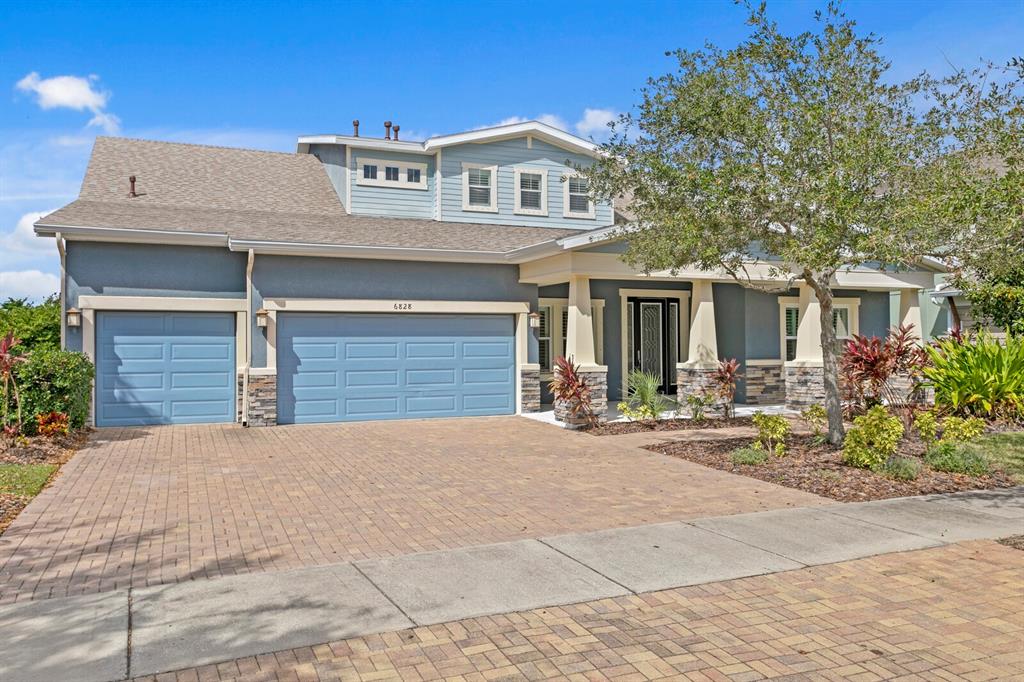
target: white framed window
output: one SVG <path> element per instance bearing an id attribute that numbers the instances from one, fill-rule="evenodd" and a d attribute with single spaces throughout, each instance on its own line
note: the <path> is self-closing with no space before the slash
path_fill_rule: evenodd
<path id="1" fill-rule="evenodd" d="M 796 358 L 797 340 L 797 336 L 799 324 L 799 305 L 785 305 L 783 308 L 783 329 L 784 333 L 783 348 L 783 357 L 785 361 L 791 361 Z"/>
<path id="2" fill-rule="evenodd" d="M 833 308 L 833 326 L 838 340 L 843 341 L 849 340 L 852 336 L 851 325 L 851 306 L 845 305 L 835 305 Z"/>
<path id="3" fill-rule="evenodd" d="M 427 164 L 409 161 L 401 161 L 359 158 L 355 164 L 363 171 L 356 176 L 356 183 L 360 185 L 419 190 L 428 190 L 426 179 Z M 383 178 L 379 173 L 379 167 L 384 169 Z"/>
<path id="4" fill-rule="evenodd" d="M 541 372 L 550 373 L 554 359 L 565 354 L 568 320 L 568 299 L 540 298 L 538 310 L 541 315 L 541 325 L 539 334 L 541 354 L 540 356 Z M 603 364 L 604 307 L 605 303 L 604 299 L 591 299 L 592 318 L 595 346 L 595 358 L 598 365 Z M 545 346 L 547 350 L 547 363 L 545 366 Z"/>
<path id="5" fill-rule="evenodd" d="M 589 195 L 589 184 L 587 178 L 577 175 L 569 175 L 563 179 L 563 216 L 569 218 L 594 219 L 596 215 L 595 206 Z"/>
<path id="6" fill-rule="evenodd" d="M 795 360 L 797 353 L 797 337 L 801 318 L 798 297 L 780 297 L 780 336 L 781 346 L 780 350 L 782 359 L 787 362 Z M 835 298 L 833 302 L 832 322 L 837 338 L 840 342 L 848 340 L 854 335 L 859 333 L 859 310 L 860 298 Z"/>
<path id="7" fill-rule="evenodd" d="M 488 166 L 471 163 L 463 163 L 462 181 L 463 187 L 463 210 L 470 211 L 497 212 L 497 166 Z"/>
<path id="8" fill-rule="evenodd" d="M 515 202 L 514 211 L 517 214 L 548 216 L 547 195 L 547 169 L 517 168 L 514 171 Z"/>

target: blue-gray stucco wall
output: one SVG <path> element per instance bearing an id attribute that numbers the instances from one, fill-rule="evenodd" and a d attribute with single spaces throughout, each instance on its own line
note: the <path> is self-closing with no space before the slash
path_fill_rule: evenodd
<path id="1" fill-rule="evenodd" d="M 225 248 L 127 244 L 100 242 L 68 241 L 66 262 L 67 284 L 66 307 L 80 307 L 78 300 L 81 295 L 161 296 L 245 298 L 246 254 L 229 251 Z M 66 346 L 72 350 L 82 350 L 81 327 L 67 329 Z"/>
<path id="2" fill-rule="evenodd" d="M 518 265 L 440 263 L 281 256 L 256 256 L 253 272 L 253 306 L 258 309 L 266 297 L 422 300 L 512 301 L 528 301 L 532 310 L 537 310 L 537 285 L 519 283 Z M 253 327 L 253 367 L 266 366 L 266 340 L 263 329 Z M 528 355 L 531 362 L 536 362 L 538 355 L 536 334 L 530 333 Z"/>

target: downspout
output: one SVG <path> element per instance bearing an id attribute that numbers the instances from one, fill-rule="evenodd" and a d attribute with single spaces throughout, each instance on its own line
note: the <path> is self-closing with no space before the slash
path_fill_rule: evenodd
<path id="1" fill-rule="evenodd" d="M 64 240 L 61 232 L 55 232 L 57 250 L 58 250 L 60 262 L 60 289 L 59 293 L 60 311 L 60 345 L 61 349 L 66 349 L 66 249 Z"/>
<path id="2" fill-rule="evenodd" d="M 249 248 L 246 272 L 246 314 L 245 347 L 244 351 L 245 362 L 243 371 L 242 412 L 242 425 L 247 426 L 249 397 L 248 390 L 252 343 L 251 344 L 252 324 L 252 272 L 254 264 L 254 250 Z"/>

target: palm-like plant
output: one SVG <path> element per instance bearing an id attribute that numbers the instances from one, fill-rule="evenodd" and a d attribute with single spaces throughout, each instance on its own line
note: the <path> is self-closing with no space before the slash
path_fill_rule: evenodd
<path id="1" fill-rule="evenodd" d="M 2 400 L 3 404 L 2 425 L 5 433 L 10 436 L 20 433 L 22 423 L 21 402 L 14 371 L 15 366 L 25 361 L 27 356 L 13 349 L 20 343 L 20 339 L 16 338 L 12 332 L 8 332 L 0 341 L 0 381 L 3 387 Z M 10 403 L 12 396 L 15 404 L 16 414 L 14 426 L 10 424 Z"/>
<path id="2" fill-rule="evenodd" d="M 658 391 L 662 381 L 658 375 L 638 369 L 634 369 L 629 373 L 627 381 L 628 392 L 626 401 L 620 408 L 624 415 L 633 420 L 655 420 L 672 405 L 672 401 Z"/>
<path id="3" fill-rule="evenodd" d="M 1024 338 L 1009 336 L 1003 342 L 983 332 L 970 342 L 963 343 L 951 338 L 941 340 L 926 349 L 931 358 L 931 366 L 924 368 L 925 383 L 935 389 L 936 404 L 960 415 L 972 415 L 990 418 L 1001 416 L 1016 420 L 1024 416 Z"/>

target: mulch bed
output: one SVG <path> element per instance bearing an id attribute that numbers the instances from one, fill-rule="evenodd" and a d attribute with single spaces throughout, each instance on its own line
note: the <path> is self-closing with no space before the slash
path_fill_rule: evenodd
<path id="1" fill-rule="evenodd" d="M 917 479 L 912 481 L 900 481 L 873 472 L 844 465 L 841 460 L 841 451 L 830 446 L 815 444 L 812 435 L 795 435 L 787 441 L 787 454 L 783 457 L 770 457 L 764 464 L 756 465 L 733 464 L 730 457 L 732 450 L 750 445 L 751 438 L 740 438 L 711 441 L 677 441 L 646 446 L 650 450 L 713 468 L 801 490 L 844 502 L 851 502 L 940 493 L 1015 486 L 1016 482 L 1008 475 L 999 471 L 979 477 L 935 471 L 924 464 Z M 920 443 L 905 440 L 898 455 L 917 456 L 922 455 Z"/>
<path id="2" fill-rule="evenodd" d="M 709 418 L 699 421 L 679 418 L 655 420 L 616 422 L 605 423 L 597 427 L 586 429 L 586 433 L 597 436 L 618 435 L 632 433 L 689 430 L 706 430 L 749 426 L 753 425 L 752 417 L 744 416 L 726 419 L 722 418 Z"/>
<path id="3" fill-rule="evenodd" d="M 998 542 L 1004 545 L 1015 549 L 1024 551 L 1024 535 L 1016 535 L 1005 538 L 999 539 Z"/>
<path id="4" fill-rule="evenodd" d="M 32 437 L 21 443 L 0 452 L 0 463 L 23 464 L 53 464 L 57 466 L 47 485 L 58 475 L 60 469 L 88 439 L 89 430 L 83 429 L 67 435 L 52 438 Z M 4 532 L 17 516 L 28 504 L 32 498 L 8 493 L 0 492 L 0 535 Z"/>

